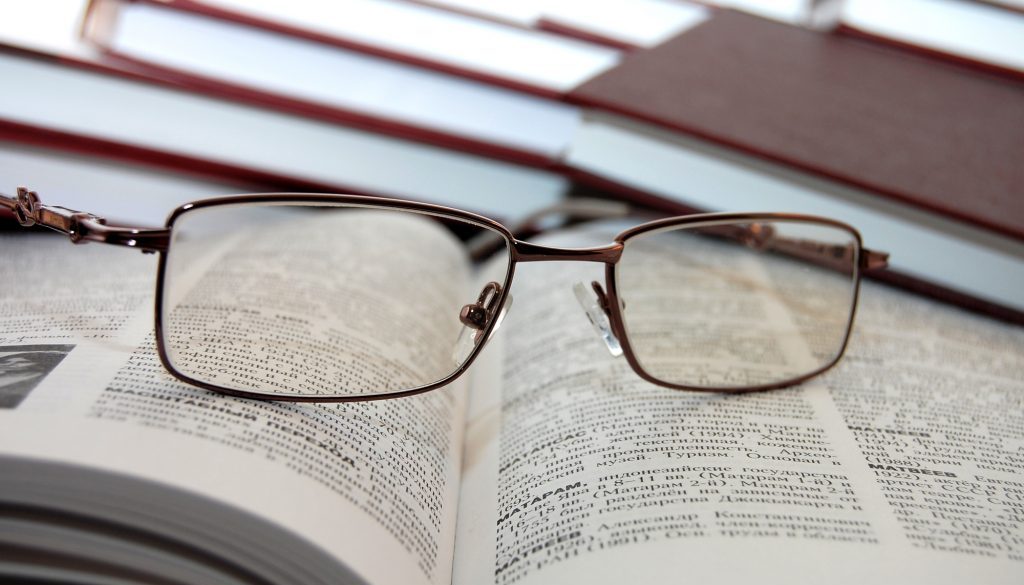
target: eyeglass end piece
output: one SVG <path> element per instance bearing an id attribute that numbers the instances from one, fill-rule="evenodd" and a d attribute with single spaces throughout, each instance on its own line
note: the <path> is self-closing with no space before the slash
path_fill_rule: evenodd
<path id="1" fill-rule="evenodd" d="M 862 268 L 867 271 L 883 269 L 888 267 L 889 253 L 887 252 L 871 250 L 871 249 L 864 248 L 862 251 Z"/>

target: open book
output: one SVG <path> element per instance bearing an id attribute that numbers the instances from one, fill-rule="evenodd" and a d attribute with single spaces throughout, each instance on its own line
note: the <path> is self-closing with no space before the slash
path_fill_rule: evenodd
<path id="1" fill-rule="evenodd" d="M 1024 573 L 1024 331 L 866 283 L 853 340 L 844 361 L 826 375 L 791 389 L 743 395 L 683 392 L 652 386 L 607 352 L 573 297 L 573 283 L 601 278 L 601 265 L 546 263 L 521 267 L 512 290 L 517 299 L 500 331 L 467 374 L 447 387 L 411 397 L 367 403 L 305 404 L 243 401 L 187 386 L 163 371 L 154 349 L 151 312 L 156 257 L 100 246 L 71 247 L 61 238 L 19 233 L 0 241 L 0 576 L 98 583 L 284 583 L 521 584 L 655 582 L 730 583 L 1020 583 Z M 423 270 L 461 298 L 488 272 L 455 253 L 443 257 L 447 271 Z M 236 267 L 288 260 L 289 242 L 244 241 L 229 251 Z M 233 278 L 238 295 L 273 287 L 241 271 L 218 275 L 216 259 L 196 268 L 196 288 L 211 278 Z M 586 226 L 555 235 L 560 245 L 607 243 L 606 227 Z M 455 247 L 436 230 L 409 228 L 409 237 L 440 251 Z M 344 278 L 333 271 L 304 271 L 311 294 Z M 390 307 L 424 284 L 373 291 Z M 417 360 L 416 347 L 395 347 L 395 360 Z M 289 303 L 267 304 L 267 315 L 287 316 Z M 357 376 L 380 376 L 347 363 Z M 757 309 L 737 302 L 732 311 Z M 813 337 L 814 322 L 800 327 Z"/>

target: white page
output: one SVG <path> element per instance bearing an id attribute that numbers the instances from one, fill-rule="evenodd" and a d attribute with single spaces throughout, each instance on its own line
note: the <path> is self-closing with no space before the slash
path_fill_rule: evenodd
<path id="1" fill-rule="evenodd" d="M 610 358 L 580 312 L 569 288 L 573 280 L 601 279 L 601 268 L 540 265 L 521 268 L 517 284 L 520 311 L 510 316 L 504 330 L 504 379 L 490 375 L 474 382 L 467 441 L 454 583 L 652 582 L 680 577 L 703 583 L 964 583 L 1016 583 L 1024 576 L 1018 540 L 1024 529 L 1013 502 L 1020 487 L 1020 461 L 1014 454 L 1022 442 L 1019 372 L 1024 342 L 1022 330 L 878 286 L 866 285 L 855 333 L 843 362 L 820 378 L 793 389 L 734 396 L 673 391 L 643 383 L 621 359 Z M 607 240 L 578 237 L 558 241 L 583 247 Z"/>
<path id="2" fill-rule="evenodd" d="M 78 33 L 88 0 L 36 0 L 32 2 L 19 3 L 16 8 L 7 5 L 0 23 L 0 42 L 46 52 L 52 52 L 86 58 L 96 57 L 97 51 L 93 48 L 85 45 L 78 40 Z"/>
<path id="3" fill-rule="evenodd" d="M 971 1 L 953 0 L 848 0 L 843 7 L 842 19 L 844 23 L 867 32 L 904 42 L 1014 69 L 1024 72 L 1024 15 Z"/>
<path id="4" fill-rule="evenodd" d="M 477 15 L 525 27 L 534 27 L 542 17 L 545 6 L 550 4 L 545 0 L 525 0 L 521 1 L 511 0 L 424 0 L 419 3 L 453 9 L 459 12 Z"/>
<path id="5" fill-rule="evenodd" d="M 523 26 L 536 27 L 545 19 L 577 30 L 639 47 L 652 47 L 704 21 L 708 16 L 708 11 L 704 6 L 676 0 L 550 0 L 534 3 L 511 0 L 489 0 L 484 3 L 464 0 L 430 0 L 427 4 L 447 7 L 452 9 L 510 22 Z"/>
<path id="6" fill-rule="evenodd" d="M 708 4 L 745 11 L 760 16 L 796 25 L 802 24 L 805 18 L 809 0 L 707 0 Z"/>
<path id="7" fill-rule="evenodd" d="M 114 51 L 146 62 L 277 95 L 481 141 L 555 160 L 566 147 L 579 122 L 579 108 L 553 100 L 545 99 L 340 48 L 148 4 L 129 4 L 119 11 L 117 26 L 109 44 Z"/>
<path id="8" fill-rule="evenodd" d="M 109 560 L 110 564 L 102 570 L 92 567 L 93 571 L 55 555 L 50 566 L 32 565 L 15 561 L 0 561 L 0 571 L 9 582 L 29 582 L 40 580 L 58 583 L 141 583 L 140 576 L 145 575 L 147 580 L 172 579 L 182 583 L 202 583 L 212 585 L 245 585 L 249 582 L 218 571 L 214 571 L 198 562 L 183 561 L 182 557 L 152 547 L 150 542 L 142 543 L 105 534 L 100 524 L 86 528 L 80 525 L 72 527 L 49 522 L 43 519 L 33 521 L 25 518 L 11 518 L 0 515 L 0 546 L 29 548 L 37 552 L 52 550 L 55 542 L 63 543 L 64 550 L 74 550 L 80 558 Z M 111 565 L 125 569 L 120 571 L 110 571 Z"/>
<path id="9" fill-rule="evenodd" d="M 205 0 L 203 4 L 294 26 L 385 50 L 431 60 L 446 65 L 494 76 L 552 92 L 564 93 L 617 64 L 620 56 L 618 51 L 550 34 L 524 30 L 432 8 L 382 0 L 346 0 L 333 2 L 328 5 L 312 0 L 296 0 L 286 5 L 267 0 Z"/>
<path id="10" fill-rule="evenodd" d="M 152 290 L 157 258 L 132 250 L 92 244 L 75 249 L 62 238 L 20 233 L 3 237 L 7 259 L 0 267 L 0 356 L 35 356 L 62 355 L 59 363 L 33 373 L 27 388 L 17 372 L 5 371 L 0 389 L 0 452 L 124 473 L 191 491 L 240 508 L 315 543 L 370 582 L 447 583 L 450 579 L 464 395 L 460 384 L 402 400 L 355 404 L 307 405 L 232 399 L 174 381 L 155 356 L 152 334 Z"/>
<path id="11" fill-rule="evenodd" d="M 598 1 L 576 0 L 553 0 L 544 6 L 543 17 L 557 23 L 617 41 L 645 48 L 653 47 L 705 21 L 710 15 L 707 7 L 670 0 L 602 0 Z"/>
<path id="12" fill-rule="evenodd" d="M 431 201 L 511 218 L 557 201 L 567 185 L 566 178 L 550 173 L 301 118 L 82 70 L 9 55 L 0 55 L 0 77 L 18 80 L 19 91 L 0 92 L 0 118 L 45 128 L 306 180 L 379 194 Z"/>

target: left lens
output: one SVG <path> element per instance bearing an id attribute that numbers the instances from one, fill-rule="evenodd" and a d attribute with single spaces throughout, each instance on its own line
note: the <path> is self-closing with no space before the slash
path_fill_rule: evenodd
<path id="1" fill-rule="evenodd" d="M 858 234 L 844 225 L 804 219 L 767 218 L 738 221 L 715 221 L 667 226 L 629 236 L 615 271 L 615 283 L 629 350 L 646 375 L 666 384 L 702 389 L 737 390 L 786 384 L 825 369 L 839 359 L 846 342 L 856 299 L 860 246 Z"/>
<path id="2" fill-rule="evenodd" d="M 403 392 L 434 384 L 454 375 L 475 353 L 490 315 L 504 297 L 510 253 L 507 238 L 489 225 L 456 215 L 355 204 L 291 201 L 286 203 L 265 201 L 200 206 L 178 214 L 172 222 L 172 239 L 162 272 L 160 336 L 170 369 L 191 382 L 232 390 L 260 393 L 270 398 L 300 395 L 327 397 L 373 397 Z M 464 242 L 483 231 L 498 234 L 505 263 L 496 282 L 488 288 L 472 321 L 462 317 L 465 306 L 477 304 L 487 283 L 475 281 Z"/>

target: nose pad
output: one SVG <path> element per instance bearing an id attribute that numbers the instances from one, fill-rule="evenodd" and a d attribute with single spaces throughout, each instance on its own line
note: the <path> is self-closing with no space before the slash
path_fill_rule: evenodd
<path id="1" fill-rule="evenodd" d="M 511 295 L 508 295 L 504 306 L 496 313 L 497 303 L 502 291 L 501 285 L 493 281 L 486 284 L 483 288 L 476 303 L 466 305 L 461 309 L 459 317 L 464 326 L 460 332 L 453 349 L 452 358 L 456 365 L 460 366 L 469 358 L 476 346 L 491 338 L 500 326 L 512 301 Z M 484 332 L 493 320 L 494 325 L 485 341 Z"/>
<path id="2" fill-rule="evenodd" d="M 488 336 L 487 341 L 491 339 L 500 327 L 513 303 L 513 297 L 510 292 L 509 294 L 507 294 L 505 302 L 502 306 L 496 318 L 495 323 Z"/>
<path id="3" fill-rule="evenodd" d="M 620 357 L 623 352 L 619 341 L 612 330 L 607 309 L 607 299 L 601 285 L 593 280 L 591 284 L 592 290 L 588 291 L 587 287 L 581 282 L 574 283 L 573 289 L 576 297 L 587 317 L 613 357 Z"/>

